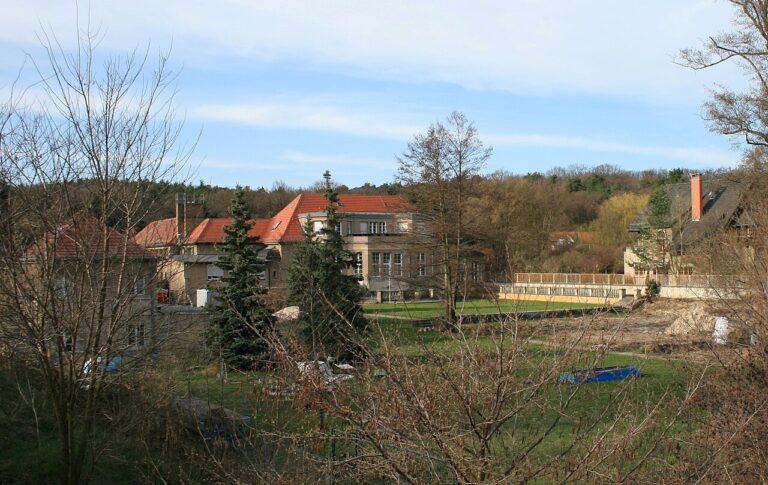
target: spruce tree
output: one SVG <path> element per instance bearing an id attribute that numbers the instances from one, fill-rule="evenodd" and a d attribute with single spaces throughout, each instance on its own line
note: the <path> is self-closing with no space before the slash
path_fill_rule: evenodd
<path id="1" fill-rule="evenodd" d="M 324 196 L 327 200 L 325 225 L 316 235 L 313 231 L 312 221 L 308 220 L 305 226 L 305 239 L 297 248 L 289 276 L 289 302 L 299 306 L 302 312 L 303 334 L 316 359 L 324 355 L 332 356 L 342 361 L 354 359 L 361 351 L 361 337 L 367 325 L 360 303 L 365 291 L 357 276 L 345 273 L 346 269 L 354 267 L 354 254 L 344 249 L 342 237 L 338 230 L 340 219 L 336 211 L 338 195 L 331 185 L 330 174 L 327 170 L 324 174 L 326 188 Z"/>
<path id="2" fill-rule="evenodd" d="M 262 368 L 268 360 L 268 347 L 266 337 L 274 327 L 274 318 L 264 304 L 265 289 L 259 284 L 258 276 L 264 269 L 264 263 L 258 260 L 254 245 L 255 239 L 247 234 L 252 227 L 243 189 L 239 185 L 227 210 L 233 222 L 224 228 L 223 250 L 217 264 L 227 272 L 219 289 L 220 302 L 215 304 L 209 340 L 221 349 L 222 358 L 229 366 L 244 370 Z"/>

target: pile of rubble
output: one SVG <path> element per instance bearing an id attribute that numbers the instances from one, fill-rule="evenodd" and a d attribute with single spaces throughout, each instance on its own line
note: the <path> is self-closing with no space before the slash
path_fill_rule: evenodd
<path id="1" fill-rule="evenodd" d="M 710 311 L 706 304 L 699 302 L 682 309 L 678 317 L 665 329 L 664 334 L 669 335 L 692 337 L 700 337 L 711 336 L 714 328 L 715 316 Z"/>

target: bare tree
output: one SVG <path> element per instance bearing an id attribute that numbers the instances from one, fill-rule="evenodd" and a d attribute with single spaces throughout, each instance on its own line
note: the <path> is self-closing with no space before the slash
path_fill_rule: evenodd
<path id="1" fill-rule="evenodd" d="M 445 305 L 444 317 L 447 325 L 452 324 L 456 318 L 456 299 L 462 284 L 462 263 L 467 254 L 468 244 L 464 229 L 467 223 L 464 219 L 466 200 L 472 189 L 474 180 L 492 154 L 492 147 L 485 147 L 479 138 L 475 126 L 463 113 L 452 112 L 443 123 L 438 122 L 430 126 L 425 133 L 416 135 L 402 156 L 398 157 L 399 166 L 398 179 L 419 213 L 429 221 L 429 228 L 417 232 L 421 245 L 431 246 L 430 255 L 435 258 L 433 264 L 435 281 L 442 294 Z"/>
<path id="2" fill-rule="evenodd" d="M 768 39 L 768 2 L 764 0 L 728 0 L 736 12 L 734 23 L 738 30 L 709 37 L 702 48 L 684 49 L 680 55 L 682 64 L 695 69 L 708 69 L 726 62 L 734 62 L 744 69 L 753 84 L 747 92 L 736 92 L 726 87 L 718 86 L 713 93 L 713 99 L 705 105 L 706 114 L 713 130 L 726 135 L 741 137 L 748 145 L 768 146 L 768 74 L 768 56 L 766 50 Z"/>
<path id="3" fill-rule="evenodd" d="M 174 122 L 172 103 L 174 87 L 167 56 L 162 54 L 152 66 L 148 52 L 135 51 L 98 62 L 96 35 L 79 32 L 75 52 L 68 52 L 51 33 L 41 36 L 46 58 L 34 61 L 43 95 L 36 99 L 10 99 L 2 108 L 0 131 L 0 171 L 3 189 L 2 240 L 0 295 L 0 336 L 6 345 L 5 359 L 41 381 L 51 403 L 61 445 L 63 483 L 80 483 L 95 431 L 101 399 L 111 382 L 105 371 L 108 366 L 118 364 L 115 356 L 140 355 L 151 352 L 158 338 L 154 324 L 152 287 L 156 269 L 154 258 L 133 242 L 132 235 L 154 203 L 144 193 L 154 181 L 176 177 L 190 151 L 176 148 L 181 126 Z"/>

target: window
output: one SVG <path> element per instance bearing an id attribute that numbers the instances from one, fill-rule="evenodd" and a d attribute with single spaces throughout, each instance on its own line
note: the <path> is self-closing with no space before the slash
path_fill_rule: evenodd
<path id="1" fill-rule="evenodd" d="M 354 232 L 353 228 L 353 224 L 351 221 L 347 221 L 347 225 L 346 232 L 347 230 L 347 235 L 352 235 Z"/>
<path id="2" fill-rule="evenodd" d="M 418 252 L 416 256 L 417 264 L 417 274 L 421 277 L 426 276 L 426 254 L 422 252 Z"/>
<path id="3" fill-rule="evenodd" d="M 387 233 L 387 228 L 386 221 L 372 221 L 368 223 L 368 234 L 383 234 Z"/>
<path id="4" fill-rule="evenodd" d="M 55 295 L 59 298 L 66 298 L 71 293 L 72 289 L 72 281 L 68 274 L 59 274 L 55 276 L 53 284 L 53 288 Z"/>
<path id="5" fill-rule="evenodd" d="M 335 225 L 334 230 L 340 235 L 342 235 L 342 227 L 341 222 L 337 222 Z"/>
<path id="6" fill-rule="evenodd" d="M 146 294 L 146 276 L 140 275 L 136 277 L 134 283 L 133 294 L 137 296 L 141 296 Z"/>
<path id="7" fill-rule="evenodd" d="M 212 281 L 220 280 L 224 275 L 224 270 L 214 264 L 207 264 L 207 280 Z"/>
<path id="8" fill-rule="evenodd" d="M 476 283 L 480 282 L 481 278 L 481 266 L 479 262 L 475 261 L 474 260 L 471 264 L 471 277 L 473 282 Z"/>
<path id="9" fill-rule="evenodd" d="M 390 273 L 391 267 L 391 254 L 389 253 L 382 253 L 382 267 L 381 274 L 384 275 L 388 275 L 392 273 Z"/>
<path id="10" fill-rule="evenodd" d="M 392 275 L 397 276 L 403 275 L 402 274 L 402 254 L 400 253 L 395 253 L 392 255 L 393 259 Z"/>
<path id="11" fill-rule="evenodd" d="M 381 253 L 375 252 L 371 254 L 371 275 L 376 276 L 380 275 L 381 257 Z"/>
<path id="12" fill-rule="evenodd" d="M 140 323 L 131 325 L 128 329 L 128 345 L 136 347 L 143 347 L 145 344 L 145 331 L 143 323 Z"/>
<path id="13" fill-rule="evenodd" d="M 363 269 L 363 261 L 362 257 L 363 257 L 361 252 L 357 252 L 356 255 L 355 261 L 354 274 L 358 275 L 362 275 Z"/>

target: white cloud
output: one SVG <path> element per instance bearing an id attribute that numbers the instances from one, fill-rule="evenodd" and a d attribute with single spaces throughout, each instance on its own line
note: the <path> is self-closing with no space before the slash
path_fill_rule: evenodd
<path id="1" fill-rule="evenodd" d="M 204 159 L 199 163 L 201 167 L 216 169 L 235 170 L 252 170 L 256 169 L 273 170 L 279 170 L 284 169 L 284 165 L 275 163 L 270 163 L 248 162 L 232 160 L 214 160 Z"/>
<path id="2" fill-rule="evenodd" d="M 329 2 L 286 0 L 278 2 L 249 0 L 193 1 L 188 0 L 109 2 L 93 0 L 90 4 L 91 24 L 108 33 L 104 41 L 119 49 L 146 42 L 147 37 L 163 46 L 173 40 L 175 53 L 186 63 L 209 62 L 219 56 L 235 55 L 258 61 L 287 60 L 370 78 L 408 81 L 445 81 L 472 88 L 491 88 L 523 93 L 595 93 L 666 100 L 682 97 L 699 98 L 712 78 L 710 72 L 696 73 L 675 66 L 671 61 L 679 48 L 697 45 L 701 38 L 726 28 L 732 11 L 726 3 L 709 0 L 647 0 L 639 3 L 610 0 L 552 1 L 529 0 L 468 2 L 457 0 L 408 1 L 340 0 Z M 4 5 L 4 17 L 10 19 L 0 33 L 0 41 L 34 43 L 39 26 L 49 26 L 65 41 L 74 30 L 74 4 L 55 0 L 30 0 Z M 729 84 L 741 77 L 736 70 L 719 69 L 716 78 Z M 81 17 L 85 17 L 88 6 L 81 6 Z"/>
<path id="3" fill-rule="evenodd" d="M 367 167 L 385 169 L 393 169 L 396 167 L 394 160 L 380 160 L 344 154 L 314 154 L 306 153 L 301 151 L 289 150 L 282 154 L 281 158 L 286 161 L 297 162 L 305 164 L 314 164 L 328 168 L 341 166 L 346 167 L 357 167 L 362 168 Z"/>
<path id="4" fill-rule="evenodd" d="M 499 145 L 519 145 L 549 147 L 573 149 L 607 153 L 618 153 L 657 156 L 690 164 L 719 167 L 738 164 L 739 157 L 736 153 L 722 150 L 696 147 L 681 147 L 655 146 L 619 143 L 577 136 L 537 134 L 494 134 L 484 137 L 489 143 Z"/>
<path id="5" fill-rule="evenodd" d="M 314 130 L 361 136 L 402 140 L 408 139 L 421 130 L 424 125 L 399 122 L 382 113 L 370 114 L 327 104 L 321 104 L 310 101 L 296 100 L 298 101 L 272 101 L 255 104 L 239 104 L 235 105 L 215 104 L 199 106 L 189 111 L 191 116 L 212 120 L 231 122 L 252 126 L 274 129 L 280 128 Z"/>

